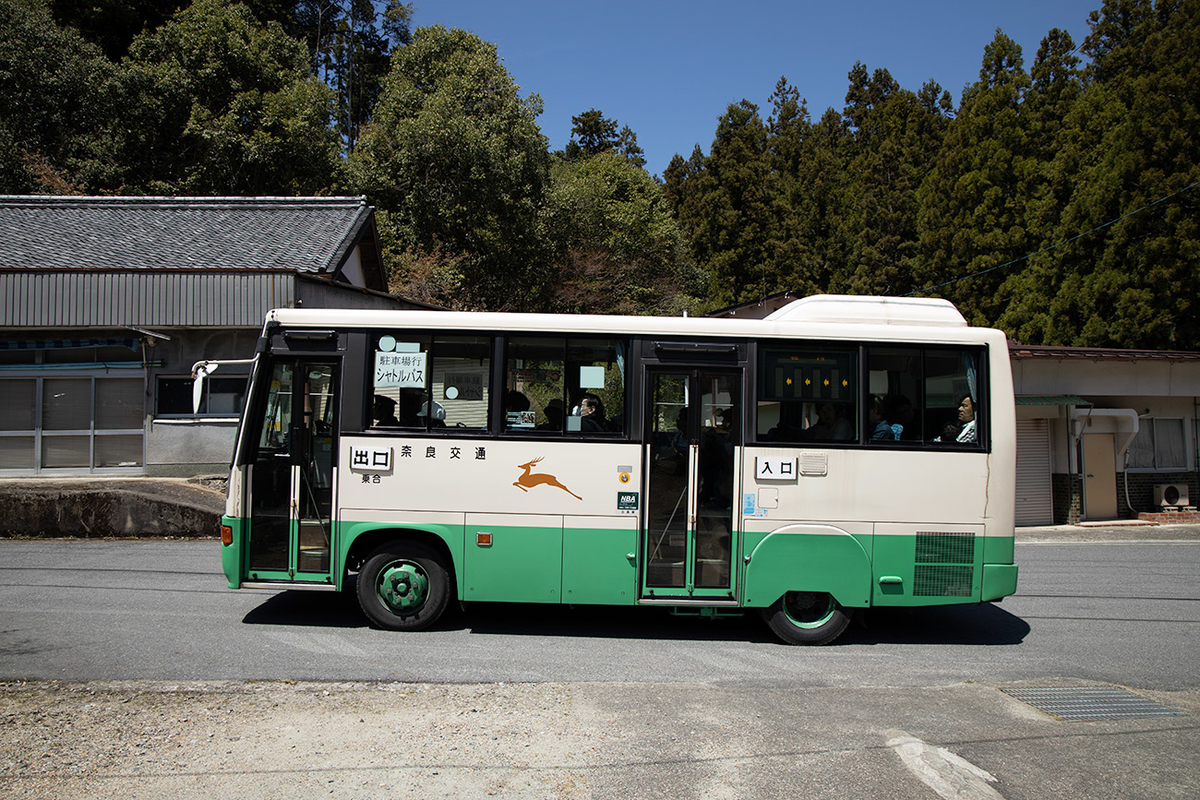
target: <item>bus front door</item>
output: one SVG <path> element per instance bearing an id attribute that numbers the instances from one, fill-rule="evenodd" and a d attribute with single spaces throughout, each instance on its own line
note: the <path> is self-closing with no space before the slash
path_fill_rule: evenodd
<path id="1" fill-rule="evenodd" d="M 274 362 L 259 432 L 257 455 L 252 465 L 250 509 L 251 514 L 247 569 L 249 580 L 331 583 L 333 469 L 336 451 L 337 367 L 333 364 L 291 359 Z"/>
<path id="2" fill-rule="evenodd" d="M 710 601 L 735 600 L 737 578 L 733 554 L 738 551 L 738 476 L 741 450 L 741 374 L 733 369 L 649 369 L 647 376 L 647 489 L 642 531 L 642 598 L 647 599 L 683 598 Z"/>

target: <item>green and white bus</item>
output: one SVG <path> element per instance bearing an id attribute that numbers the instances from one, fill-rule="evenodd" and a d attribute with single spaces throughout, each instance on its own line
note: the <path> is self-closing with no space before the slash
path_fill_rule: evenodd
<path id="1" fill-rule="evenodd" d="M 434 625 L 451 601 L 659 606 L 691 615 L 756 612 L 788 643 L 824 644 L 838 637 L 857 608 L 991 602 L 1014 593 L 1015 411 L 1006 339 L 1000 331 L 971 327 L 951 304 L 941 300 L 819 296 L 795 301 L 762 320 L 280 308 L 269 312 L 252 366 L 247 402 L 237 436 L 222 527 L 223 565 L 229 587 L 355 591 L 367 619 L 380 628 L 414 632 Z"/>

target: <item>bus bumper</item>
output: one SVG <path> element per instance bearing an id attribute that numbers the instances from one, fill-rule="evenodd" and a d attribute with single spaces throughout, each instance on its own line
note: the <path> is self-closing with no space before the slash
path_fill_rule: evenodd
<path id="1" fill-rule="evenodd" d="M 1016 564 L 983 564 L 981 601 L 988 601 L 997 600 L 1015 593 L 1017 584 L 1018 568 Z"/>
<path id="2" fill-rule="evenodd" d="M 222 564 L 229 588 L 234 589 L 240 588 L 242 580 L 243 548 L 245 540 L 245 534 L 246 520 L 243 518 L 223 516 L 221 520 L 221 525 L 230 527 L 232 531 L 231 544 L 222 544 Z"/>

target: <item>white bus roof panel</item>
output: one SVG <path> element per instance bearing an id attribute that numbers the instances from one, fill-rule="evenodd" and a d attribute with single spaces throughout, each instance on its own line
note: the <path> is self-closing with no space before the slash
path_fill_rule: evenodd
<path id="1" fill-rule="evenodd" d="M 952 303 L 944 299 L 854 296 L 816 295 L 794 301 L 767 316 L 767 321 L 781 321 L 866 324 L 916 325 L 930 327 L 950 326 L 967 327 L 966 320 Z"/>

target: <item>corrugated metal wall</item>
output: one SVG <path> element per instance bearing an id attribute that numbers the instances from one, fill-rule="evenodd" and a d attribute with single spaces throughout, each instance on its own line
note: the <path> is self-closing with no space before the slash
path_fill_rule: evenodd
<path id="1" fill-rule="evenodd" d="M 1044 419 L 1017 420 L 1016 511 L 1016 526 L 1048 525 L 1053 523 L 1053 505 L 1050 454 L 1050 437 L 1048 420 Z"/>
<path id="2" fill-rule="evenodd" d="M 177 273 L 0 273 L 0 327 L 154 326 L 191 327 L 224 326 L 259 327 L 268 309 L 291 305 L 295 296 L 295 276 L 289 273 L 201 273 L 190 271 Z"/>

